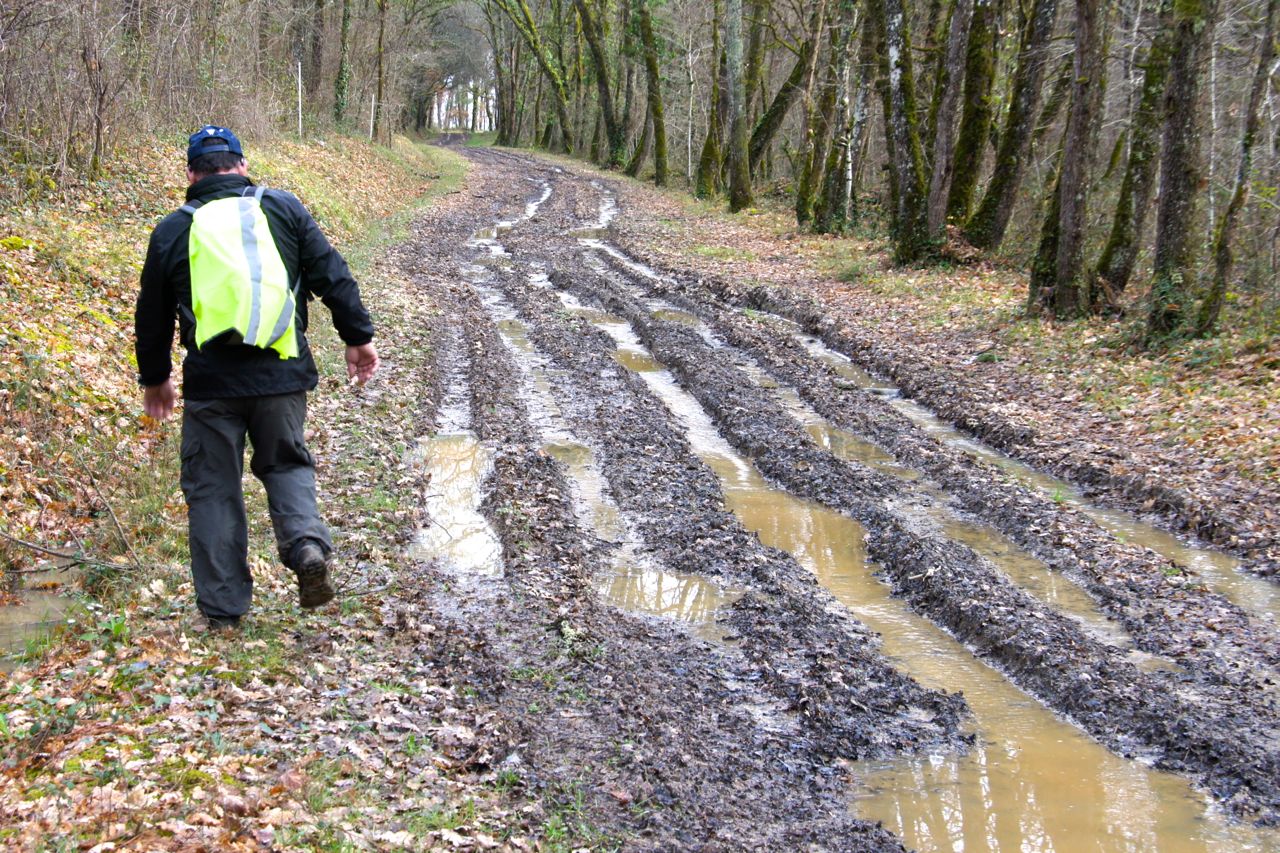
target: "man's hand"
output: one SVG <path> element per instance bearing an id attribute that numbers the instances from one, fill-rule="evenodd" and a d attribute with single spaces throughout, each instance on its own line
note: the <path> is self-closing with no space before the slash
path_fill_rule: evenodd
<path id="1" fill-rule="evenodd" d="M 144 410 L 147 415 L 157 421 L 161 421 L 167 418 L 174 410 L 177 397 L 176 389 L 171 379 L 167 379 L 162 384 L 144 387 Z"/>
<path id="2" fill-rule="evenodd" d="M 345 353 L 349 378 L 356 378 L 360 385 L 364 385 L 374 374 L 379 366 L 380 362 L 373 343 L 367 343 L 359 346 L 347 346 Z"/>

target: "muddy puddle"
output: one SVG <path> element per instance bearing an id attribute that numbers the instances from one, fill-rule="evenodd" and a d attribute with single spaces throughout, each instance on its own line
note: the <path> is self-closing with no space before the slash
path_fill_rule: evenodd
<path id="1" fill-rule="evenodd" d="M 715 584 L 701 577 L 664 570 L 642 555 L 637 547 L 638 539 L 627 527 L 616 504 L 608 495 L 603 476 L 590 448 L 580 443 L 547 443 L 542 449 L 563 463 L 568 475 L 578 517 L 587 522 L 597 536 L 613 547 L 608 570 L 596 579 L 596 591 L 610 604 L 628 612 L 659 616 L 689 625 L 694 634 L 710 641 L 720 641 L 726 633 L 715 621 L 723 608 L 738 598 L 742 592 Z"/>
<path id="2" fill-rule="evenodd" d="M 890 454 L 875 444 L 833 425 L 803 401 L 793 388 L 777 383 L 758 365 L 746 358 L 740 358 L 737 364 L 752 381 L 769 389 L 784 409 L 805 428 L 815 442 L 842 459 L 862 463 L 912 484 L 916 496 L 898 509 L 905 515 L 922 515 L 946 537 L 964 544 L 993 564 L 1001 573 L 1034 597 L 1073 618 L 1098 639 L 1129 650 L 1134 663 L 1145 668 L 1175 668 L 1171 661 L 1133 650 L 1131 639 L 1123 629 L 1105 615 L 1080 585 L 1051 570 L 1041 561 L 1017 545 L 991 526 L 954 515 L 947 507 L 947 495 L 933 487 L 920 485 L 920 473 L 897 465 Z"/>
<path id="3" fill-rule="evenodd" d="M 806 430 L 816 443 L 839 458 L 865 465 L 909 483 L 913 494 L 896 509 L 937 529 L 940 533 L 967 546 L 985 558 L 1014 583 L 1043 602 L 1073 618 L 1098 639 L 1129 651 L 1133 663 L 1144 668 L 1177 668 L 1174 662 L 1132 649 L 1132 640 L 1120 626 L 1107 617 L 1081 586 L 1053 571 L 992 527 L 954 514 L 948 508 L 947 496 L 933 487 L 920 484 L 921 475 L 915 470 L 898 465 L 891 454 L 874 443 L 833 425 L 804 401 L 795 389 L 779 383 L 748 355 L 734 354 L 735 365 L 753 382 L 771 393 L 782 409 Z M 614 357 L 625 366 L 638 372 L 662 370 L 645 348 L 641 346 L 623 320 L 587 306 L 571 294 L 563 291 L 558 293 L 563 303 L 577 314 L 608 329 L 620 347 Z M 698 328 L 709 345 L 724 352 L 725 344 L 695 315 L 653 298 L 643 301 L 653 317 Z"/>
<path id="4" fill-rule="evenodd" d="M 817 359 L 828 364 L 851 385 L 881 395 L 902 414 L 943 443 L 997 467 L 1023 485 L 1082 512 L 1121 541 L 1144 546 L 1194 573 L 1206 586 L 1251 613 L 1275 621 L 1280 620 L 1280 586 L 1240 571 L 1241 561 L 1223 552 L 1187 545 L 1177 537 L 1126 512 L 1097 505 L 1070 483 L 1039 471 L 963 433 L 914 401 L 903 398 L 894 384 L 876 378 L 814 336 L 805 333 L 796 322 L 778 315 L 757 312 L 794 334 Z M 669 278 L 603 239 L 578 239 L 582 247 L 607 255 L 629 271 L 654 281 L 670 282 Z M 811 431 L 822 444 L 821 431 Z"/>
<path id="5" fill-rule="evenodd" d="M 770 487 L 750 463 L 728 445 L 704 411 L 642 347 L 627 324 L 610 322 L 597 324 L 616 339 L 619 363 L 640 365 L 640 375 L 683 426 L 695 451 L 720 477 L 728 508 L 766 544 L 794 554 L 856 617 L 881 635 L 885 652 L 899 668 L 929 687 L 963 693 L 974 713 L 977 742 L 970 754 L 927 756 L 847 766 L 855 793 L 850 806 L 859 817 L 881 821 L 910 847 L 923 851 L 987 850 L 992 851 L 1234 851 L 1275 849 L 1276 836 L 1231 824 L 1183 779 L 1116 756 L 1044 707 L 888 592 L 866 560 L 862 527 L 849 518 Z M 1064 612 L 1090 602 L 1067 595 L 1057 599 Z"/>
<path id="6" fill-rule="evenodd" d="M 491 452 L 469 431 L 438 434 L 421 440 L 414 453 L 417 463 L 423 465 L 429 477 L 424 505 L 431 522 L 420 531 L 408 550 L 411 558 L 427 560 L 438 559 L 444 568 L 463 574 L 486 577 L 499 577 L 503 572 L 500 542 L 496 533 L 479 511 L 483 496 L 482 486 L 492 469 Z"/>

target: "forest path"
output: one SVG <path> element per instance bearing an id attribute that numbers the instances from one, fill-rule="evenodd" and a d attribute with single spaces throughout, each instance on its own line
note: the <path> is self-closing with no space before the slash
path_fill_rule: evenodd
<path id="1" fill-rule="evenodd" d="M 1087 836 L 1107 850 L 1276 850 L 1277 836 L 1224 818 L 1275 820 L 1280 809 L 1275 602 L 1240 594 L 1228 569 L 1223 591 L 1247 599 L 1248 609 L 1173 570 L 1168 556 L 1120 538 L 1078 505 L 1022 484 L 988 447 L 969 454 L 960 440 L 786 317 L 740 306 L 677 272 L 648 269 L 611 242 L 611 221 L 629 214 L 614 187 L 528 155 L 472 148 L 469 215 L 445 221 L 427 217 L 394 257 L 442 310 L 429 329 L 437 364 L 424 412 L 434 431 L 417 449 L 432 481 L 420 549 L 446 583 L 419 603 L 469 639 L 457 672 L 502 721 L 492 760 L 531 790 L 552 791 L 581 826 L 642 845 L 899 850 L 899 839 L 863 821 L 881 821 L 916 849 L 950 849 L 963 839 L 985 849 L 1071 849 Z M 1212 794 L 1211 807 L 1185 780 Z"/>

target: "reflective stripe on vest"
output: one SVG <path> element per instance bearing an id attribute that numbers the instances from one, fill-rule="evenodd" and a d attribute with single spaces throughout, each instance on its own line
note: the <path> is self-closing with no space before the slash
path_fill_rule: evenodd
<path id="1" fill-rule="evenodd" d="M 233 332 L 233 338 L 250 345 L 275 350 L 282 359 L 298 355 L 295 315 L 296 299 L 288 281 L 288 274 L 261 207 L 262 187 L 247 187 L 243 196 L 223 198 L 203 204 L 196 201 L 180 208 L 192 216 L 189 244 L 192 301 L 195 320 L 195 344 L 198 349 L 210 339 Z"/>

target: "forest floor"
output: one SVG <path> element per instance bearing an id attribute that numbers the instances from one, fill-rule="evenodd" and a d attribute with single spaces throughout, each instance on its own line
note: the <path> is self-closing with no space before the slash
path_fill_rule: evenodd
<path id="1" fill-rule="evenodd" d="M 911 331 L 841 290 L 805 251 L 786 261 L 787 239 L 687 210 L 639 185 L 531 154 L 468 147 L 469 174 L 371 260 L 363 289 L 379 326 L 384 372 L 358 392 L 337 379 L 331 358 L 310 419 L 326 505 L 338 531 L 342 596 L 317 614 L 301 614 L 264 538 L 255 539 L 256 609 L 240 635 L 196 632 L 179 554 L 165 572 L 128 583 L 127 603 L 93 608 L 10 676 L 0 697 L 6 745 L 0 808 L 9 842 L 54 850 L 56 838 L 94 849 L 807 849 L 949 849 L 963 837 L 978 850 L 1107 838 L 1114 849 L 1276 850 L 1280 802 L 1275 584 L 1096 501 L 1174 521 L 1183 487 L 1155 465 L 1090 479 L 1056 461 L 1021 384 L 984 398 L 950 338 Z M 1215 523 L 1196 524 L 1257 567 L 1274 565 L 1274 528 L 1229 514 L 1214 492 Z M 1096 487 L 1088 495 L 1020 468 L 997 448 Z M 1129 452 L 1097 428 L 1089 461 Z M 155 439 L 155 456 L 172 451 L 172 435 Z M 1010 358 L 974 364 L 1014 372 Z"/>

